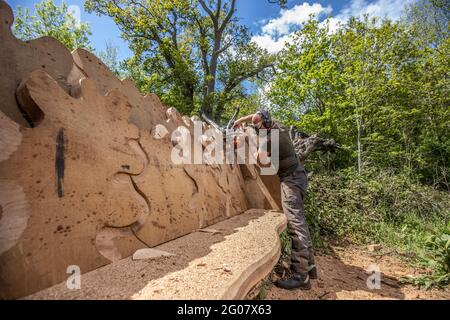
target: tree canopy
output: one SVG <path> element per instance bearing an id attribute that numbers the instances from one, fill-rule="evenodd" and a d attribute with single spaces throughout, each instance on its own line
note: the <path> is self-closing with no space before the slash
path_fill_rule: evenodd
<path id="1" fill-rule="evenodd" d="M 176 107 L 182 112 L 188 114 L 203 112 L 219 121 L 227 106 L 234 99 L 244 96 L 243 81 L 265 76 L 273 66 L 273 57 L 250 41 L 248 28 L 240 24 L 235 14 L 236 0 L 197 1 L 189 0 L 112 0 L 88 0 L 85 4 L 87 10 L 112 17 L 121 30 L 123 38 L 128 42 L 134 54 L 124 65 L 141 89 L 146 92 L 151 91 L 157 93 L 165 103 Z"/>
<path id="2" fill-rule="evenodd" d="M 121 63 L 117 58 L 117 48 L 109 40 L 106 47 L 99 55 L 116 75 L 132 77 L 143 93 L 153 92 L 159 95 L 166 105 L 177 107 L 184 114 L 205 114 L 217 121 L 228 118 L 239 105 L 242 112 L 252 112 L 268 102 L 278 118 L 290 125 L 296 125 L 301 131 L 318 134 L 325 138 L 335 139 L 344 148 L 336 154 L 317 155 L 311 165 L 323 168 L 345 168 L 355 166 L 360 174 L 369 166 L 408 172 L 425 182 L 449 188 L 450 139 L 449 90 L 449 42 L 448 35 L 450 23 L 448 0 L 420 0 L 409 6 L 402 18 L 396 22 L 369 17 L 351 18 L 332 32 L 314 17 L 300 27 L 292 39 L 280 53 L 273 56 L 250 41 L 251 35 L 247 27 L 240 24 L 235 12 L 236 0 L 88 0 L 85 4 L 87 10 L 112 17 L 134 55 Z M 56 6 L 52 0 L 45 0 L 35 5 L 36 11 L 32 17 L 27 9 L 17 8 L 14 33 L 23 40 L 45 35 L 53 36 L 62 42 L 71 50 L 81 46 L 92 50 L 88 37 L 90 30 L 88 23 L 79 23 L 67 10 L 67 5 Z M 258 92 L 248 93 L 246 84 L 249 80 L 263 88 L 270 88 L 268 97 L 262 97 Z M 267 0 L 282 6 L 286 2 Z"/>
<path id="3" fill-rule="evenodd" d="M 60 6 L 56 5 L 53 0 L 45 0 L 35 4 L 35 12 L 32 16 L 29 8 L 18 6 L 15 15 L 15 22 L 13 26 L 13 32 L 16 37 L 25 40 L 29 40 L 44 36 L 54 37 L 65 45 L 71 51 L 77 48 L 85 48 L 89 50 L 93 50 L 88 37 L 91 33 L 90 27 L 88 23 L 79 21 L 72 13 L 68 11 L 68 5 L 63 1 Z"/>
<path id="4" fill-rule="evenodd" d="M 449 187 L 450 140 L 449 81 L 449 41 L 447 37 L 431 45 L 411 30 L 417 26 L 366 17 L 361 19 L 352 18 L 334 33 L 330 33 L 326 26 L 320 24 L 314 19 L 309 20 L 296 35 L 294 41 L 281 52 L 278 59 L 279 72 L 275 77 L 270 94 L 274 109 L 278 116 L 306 132 L 314 132 L 337 140 L 347 151 L 327 159 L 335 167 L 345 168 L 356 163 L 360 173 L 368 166 L 384 167 L 399 171 L 406 171 L 428 183 Z"/>

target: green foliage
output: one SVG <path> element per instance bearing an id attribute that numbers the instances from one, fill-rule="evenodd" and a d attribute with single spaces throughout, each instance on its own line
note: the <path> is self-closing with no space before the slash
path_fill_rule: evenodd
<path id="1" fill-rule="evenodd" d="M 433 280 L 441 285 L 448 285 L 450 282 L 450 224 L 449 224 L 446 231 L 442 234 L 438 236 L 435 235 L 430 237 L 427 241 L 428 246 L 429 246 L 433 253 L 433 256 L 430 264 L 432 268 L 438 270 L 438 278 Z"/>
<path id="2" fill-rule="evenodd" d="M 404 21 L 411 26 L 411 32 L 413 32 L 426 44 L 436 46 L 448 37 L 450 29 L 450 4 L 449 0 L 419 0 L 414 2 L 409 6 L 405 16 L 403 17 Z"/>
<path id="3" fill-rule="evenodd" d="M 259 109 L 261 105 L 261 98 L 259 94 L 252 94 L 250 95 L 243 95 L 239 97 L 236 97 L 229 102 L 227 107 L 224 111 L 222 115 L 222 122 L 228 121 L 233 116 L 235 112 L 238 107 L 240 108 L 240 115 L 247 115 L 255 113 Z"/>
<path id="4" fill-rule="evenodd" d="M 369 167 L 387 168 L 419 178 L 424 183 L 436 185 L 449 190 L 450 137 L 449 80 L 450 61 L 448 57 L 449 41 L 447 36 L 435 46 L 425 45 L 422 38 L 412 31 L 412 26 L 401 22 L 382 21 L 366 18 L 360 19 L 352 18 L 333 34 L 313 19 L 307 22 L 296 35 L 292 44 L 288 45 L 279 55 L 278 72 L 270 93 L 276 115 L 287 123 L 295 125 L 303 131 L 335 139 L 343 146 L 344 151 L 332 156 L 317 155 L 312 160 L 312 165 L 316 171 L 320 168 L 336 169 L 357 166 L 363 171 Z"/>
<path id="5" fill-rule="evenodd" d="M 216 1 L 170 0 L 122 0 L 113 2 L 105 0 L 87 0 L 85 4 L 86 11 L 111 16 L 120 29 L 123 37 L 128 43 L 134 55 L 122 65 L 144 93 L 153 92 L 159 95 L 164 103 L 176 107 L 181 112 L 187 114 L 199 113 L 201 110 L 219 121 L 235 99 L 241 99 L 246 96 L 241 83 L 246 80 L 252 80 L 259 76 L 264 76 L 267 67 L 273 63 L 273 57 L 250 42 L 250 35 L 247 28 L 239 23 L 235 16 L 235 0 Z"/>
<path id="6" fill-rule="evenodd" d="M 93 51 L 88 37 L 91 33 L 89 24 L 77 21 L 76 17 L 68 11 L 68 7 L 66 3 L 62 1 L 61 6 L 57 6 L 52 0 L 44 0 L 35 4 L 35 13 L 31 16 L 29 8 L 18 6 L 15 15 L 15 21 L 13 27 L 13 32 L 16 37 L 23 40 L 29 40 L 44 36 L 54 37 L 61 42 L 71 51 L 77 48 L 83 48 Z"/>
<path id="7" fill-rule="evenodd" d="M 414 181 L 404 174 L 395 174 L 377 170 L 368 170 L 364 175 L 358 175 L 354 169 L 339 170 L 333 174 L 316 174 L 310 179 L 308 193 L 305 205 L 312 238 L 316 247 L 322 246 L 325 238 L 330 237 L 346 238 L 356 243 L 380 243 L 396 250 L 401 255 L 409 257 L 410 261 L 430 270 L 430 274 L 426 277 L 417 278 L 422 282 L 427 281 L 433 285 L 439 286 L 447 283 L 449 275 L 448 266 L 448 224 L 450 220 L 450 198 L 447 192 L 439 191 Z"/>
<path id="8" fill-rule="evenodd" d="M 290 234 L 289 236 L 287 229 L 280 234 L 281 250 L 281 257 L 289 257 L 291 253 L 291 246 L 292 246 Z"/>
<path id="9" fill-rule="evenodd" d="M 270 94 L 276 116 L 290 125 L 295 125 L 301 130 L 337 140 L 344 148 L 335 154 L 314 154 L 305 165 L 314 171 L 306 201 L 307 216 L 313 241 L 319 247 L 325 244 L 327 236 L 346 238 L 357 243 L 382 243 L 413 263 L 428 270 L 426 275 L 407 280 L 424 288 L 449 285 L 449 244 L 450 198 L 448 193 L 450 174 L 450 117 L 449 44 L 448 31 L 450 18 L 447 0 L 421 0 L 410 6 L 405 17 L 399 22 L 365 18 L 360 19 L 352 18 L 335 32 L 331 32 L 312 18 L 296 34 L 292 43 L 286 46 L 278 58 L 278 70 Z"/>
<path id="10" fill-rule="evenodd" d="M 231 117 L 237 107 L 241 107 L 241 114 L 251 114 L 265 103 L 259 93 L 248 94 L 243 83 L 249 81 L 264 87 L 277 70 L 270 88 L 269 97 L 275 117 L 308 133 L 316 133 L 325 138 L 334 138 L 343 148 L 335 154 L 313 154 L 306 166 L 314 171 L 306 201 L 307 217 L 315 246 L 324 246 L 327 236 L 346 238 L 358 243 L 378 242 L 392 248 L 415 264 L 430 270 L 427 274 L 407 281 L 426 288 L 449 285 L 450 209 L 450 108 L 449 9 L 448 0 L 419 0 L 409 7 L 404 18 L 398 22 L 370 18 L 353 18 L 333 32 L 312 17 L 295 35 L 292 41 L 276 58 L 250 41 L 249 29 L 239 23 L 234 10 L 235 0 L 220 1 L 168 0 L 86 0 L 85 5 L 87 11 L 112 17 L 133 52 L 133 57 L 121 62 L 117 61 L 117 48 L 110 42 L 99 56 L 118 77 L 131 76 L 142 93 L 156 92 L 164 104 L 176 107 L 180 112 L 189 115 L 205 112 L 222 122 Z M 13 31 L 19 39 L 28 40 L 43 36 L 52 36 L 72 50 L 82 47 L 92 51 L 88 37 L 91 33 L 88 23 L 78 23 L 64 2 L 57 7 L 52 0 L 44 0 L 36 5 L 34 15 L 26 8 L 18 6 Z M 286 232 L 281 235 L 283 256 L 290 255 L 290 238 Z M 268 0 L 283 6 L 287 5 L 285 0 Z"/>
<path id="11" fill-rule="evenodd" d="M 118 59 L 118 51 L 119 47 L 113 44 L 111 40 L 109 40 L 105 42 L 105 50 L 98 53 L 98 56 L 119 79 L 125 78 L 126 74 L 126 73 L 122 68 L 121 64 Z"/>
<path id="12" fill-rule="evenodd" d="M 446 229 L 442 235 L 438 236 L 435 235 L 430 237 L 427 241 L 427 243 L 431 249 L 435 252 L 435 260 L 438 264 L 441 269 L 442 273 L 447 273 L 447 281 L 450 280 L 449 276 L 450 272 L 450 224 L 448 224 Z"/>
<path id="13" fill-rule="evenodd" d="M 425 289 L 428 289 L 434 286 L 439 287 L 444 287 L 450 284 L 450 224 L 448 224 L 446 229 L 441 234 L 428 236 L 425 243 L 427 247 L 428 252 L 420 257 L 420 265 L 426 267 L 433 272 L 431 273 L 411 279 L 403 279 L 404 282 L 408 282 Z"/>

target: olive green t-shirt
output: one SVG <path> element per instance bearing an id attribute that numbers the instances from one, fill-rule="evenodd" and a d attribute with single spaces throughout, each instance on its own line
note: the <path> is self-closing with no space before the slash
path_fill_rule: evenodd
<path id="1" fill-rule="evenodd" d="M 271 129 L 279 129 L 279 168 L 277 174 L 281 179 L 293 173 L 299 164 L 299 161 L 294 149 L 294 147 L 287 128 L 277 121 L 273 121 L 273 124 L 270 131 L 268 131 L 267 136 L 267 152 L 271 153 Z"/>

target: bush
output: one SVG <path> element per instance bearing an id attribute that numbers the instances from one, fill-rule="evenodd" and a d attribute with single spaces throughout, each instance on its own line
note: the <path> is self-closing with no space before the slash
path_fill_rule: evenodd
<path id="1" fill-rule="evenodd" d="M 431 275 L 415 282 L 420 285 L 428 281 L 426 287 L 434 285 L 439 286 L 448 283 L 449 275 L 449 236 L 448 226 L 450 219 L 450 197 L 448 192 L 440 191 L 416 182 L 405 175 L 373 170 L 360 176 L 353 170 L 348 169 L 325 175 L 319 174 L 311 176 L 305 205 L 313 243 L 318 247 L 323 246 L 325 237 L 331 236 L 348 239 L 355 243 L 363 244 L 370 243 L 380 243 L 395 249 L 399 253 L 409 257 L 410 262 L 424 266 L 431 270 Z"/>
<path id="2" fill-rule="evenodd" d="M 450 284 L 450 223 L 445 232 L 440 235 L 434 235 L 427 238 L 426 244 L 430 251 L 429 255 L 421 257 L 422 264 L 432 270 L 432 273 L 412 279 L 404 279 L 405 282 L 409 282 L 423 288 L 427 289 L 433 286 L 442 287 L 446 286 Z"/>

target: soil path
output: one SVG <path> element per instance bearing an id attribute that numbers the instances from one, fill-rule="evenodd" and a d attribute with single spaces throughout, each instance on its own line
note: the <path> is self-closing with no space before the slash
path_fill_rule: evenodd
<path id="1" fill-rule="evenodd" d="M 384 255 L 380 252 L 369 252 L 366 247 L 351 247 L 332 247 L 330 253 L 317 253 L 316 261 L 319 269 L 319 279 L 312 280 L 312 289 L 308 291 L 295 290 L 290 291 L 277 288 L 272 282 L 278 277 L 274 271 L 260 287 L 260 298 L 281 300 L 292 299 L 319 299 L 323 300 L 332 299 L 342 299 L 346 300 L 361 299 L 435 299 L 450 300 L 450 288 L 442 289 L 422 290 L 412 286 L 400 283 L 399 279 L 406 276 L 414 276 L 425 271 L 417 269 L 408 266 L 398 258 L 388 253 Z M 376 265 L 380 270 L 381 280 L 379 289 L 369 289 L 367 282 L 371 274 L 367 270 Z"/>

